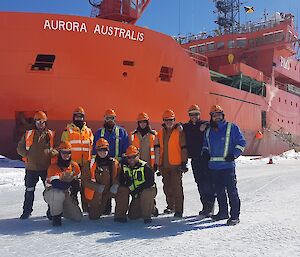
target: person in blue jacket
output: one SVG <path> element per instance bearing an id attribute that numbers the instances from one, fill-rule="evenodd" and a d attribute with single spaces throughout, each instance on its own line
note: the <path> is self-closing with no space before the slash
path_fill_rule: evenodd
<path id="1" fill-rule="evenodd" d="M 104 118 L 104 126 L 98 129 L 94 135 L 94 141 L 92 153 L 94 155 L 96 155 L 96 143 L 99 138 L 103 138 L 107 140 L 109 144 L 109 157 L 116 158 L 120 162 L 124 153 L 125 153 L 129 145 L 129 141 L 128 134 L 125 129 L 117 125 L 116 124 L 116 114 L 113 109 L 109 109 L 105 111 Z M 108 201 L 104 213 L 107 215 L 111 213 L 111 201 Z"/>
<path id="2" fill-rule="evenodd" d="M 225 120 L 223 109 L 218 105 L 213 105 L 210 113 L 211 117 L 211 126 L 206 131 L 204 138 L 202 153 L 202 158 L 208 161 L 208 168 L 211 170 L 219 207 L 219 212 L 211 217 L 215 221 L 227 219 L 227 225 L 235 225 L 239 223 L 240 207 L 240 200 L 237 188 L 237 182 L 235 170 L 235 159 L 241 155 L 245 148 L 246 142 L 244 137 L 238 126 Z M 227 197 L 229 198 L 230 210 L 230 218 L 228 214 L 228 204 Z"/>

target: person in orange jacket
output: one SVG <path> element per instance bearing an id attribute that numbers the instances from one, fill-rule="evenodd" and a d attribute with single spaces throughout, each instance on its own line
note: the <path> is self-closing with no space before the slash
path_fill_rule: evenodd
<path id="1" fill-rule="evenodd" d="M 163 122 L 162 129 L 158 133 L 158 144 L 154 146 L 156 147 L 156 151 L 159 151 L 159 170 L 162 174 L 163 190 L 166 196 L 167 206 L 163 213 L 170 213 L 175 212 L 174 217 L 182 217 L 183 213 L 183 199 L 184 199 L 182 183 L 182 173 L 187 172 L 187 153 L 185 135 L 182 126 L 178 123 L 177 125 L 175 122 L 175 114 L 172 110 L 168 109 L 163 114 Z"/>
<path id="2" fill-rule="evenodd" d="M 99 219 L 104 212 L 107 203 L 109 199 L 114 198 L 116 199 L 116 208 L 118 208 L 118 191 L 119 185 L 118 176 L 120 167 L 119 166 L 119 162 L 115 158 L 109 157 L 108 153 L 109 151 L 109 144 L 107 140 L 101 137 L 96 143 L 96 149 L 97 153 L 95 157 L 93 157 L 89 165 L 86 166 L 84 171 L 87 175 L 87 178 L 84 182 L 85 192 L 85 196 L 88 201 L 88 208 L 89 218 L 93 220 Z"/>
<path id="3" fill-rule="evenodd" d="M 40 178 L 45 186 L 45 182 L 47 174 L 47 169 L 51 162 L 51 158 L 55 155 L 53 147 L 54 147 L 54 140 L 55 132 L 47 128 L 47 115 L 42 111 L 37 111 L 34 115 L 34 128 L 26 131 L 24 135 L 21 139 L 18 144 L 17 149 L 18 154 L 22 156 L 25 163 L 25 176 L 24 180 L 26 189 L 25 192 L 23 208 L 23 212 L 19 219 L 27 219 L 31 214 L 33 210 L 34 194 L 36 185 Z M 46 215 L 49 217 L 49 207 Z"/>
<path id="4" fill-rule="evenodd" d="M 78 183 L 77 182 L 80 176 L 80 170 L 79 165 L 75 162 L 71 160 L 71 144 L 66 141 L 61 143 L 58 149 L 59 151 L 57 158 L 57 162 L 53 164 L 48 168 L 47 175 L 46 188 L 44 192 L 44 199 L 50 207 L 50 212 L 52 219 L 52 226 L 61 226 L 61 220 L 62 216 L 70 219 L 76 221 L 80 221 L 82 218 L 82 213 L 78 205 L 78 202 L 73 200 L 71 196 L 71 192 L 75 190 L 79 191 Z"/>
<path id="5" fill-rule="evenodd" d="M 93 142 L 94 138 L 92 130 L 86 125 L 85 119 L 86 113 L 82 107 L 77 107 L 73 113 L 73 122 L 67 125 L 67 126 L 63 132 L 61 137 L 61 141 L 63 142 L 67 141 L 71 143 L 72 147 L 72 160 L 76 162 L 81 168 L 87 163 L 91 160 Z M 84 212 L 87 212 L 87 202 L 84 196 L 84 189 L 82 186 L 80 191 L 81 195 L 82 208 Z M 85 179 L 85 175 L 86 174 L 82 173 L 81 178 L 83 180 Z M 75 200 L 78 196 L 73 196 Z"/>

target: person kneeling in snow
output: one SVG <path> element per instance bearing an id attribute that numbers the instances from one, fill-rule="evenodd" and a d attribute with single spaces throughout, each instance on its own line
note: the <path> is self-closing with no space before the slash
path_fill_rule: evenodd
<path id="1" fill-rule="evenodd" d="M 83 180 L 85 191 L 85 197 L 88 202 L 88 207 L 89 219 L 94 220 L 99 219 L 102 214 L 105 214 L 105 210 L 108 202 L 110 202 L 111 198 L 115 198 L 116 202 L 116 208 L 118 208 L 118 190 L 119 186 L 118 179 L 119 167 L 119 163 L 116 158 L 109 157 L 109 144 L 107 140 L 101 137 L 96 143 L 96 149 L 97 155 L 93 157 L 89 165 L 84 168 L 85 179 Z"/>
<path id="2" fill-rule="evenodd" d="M 62 216 L 69 219 L 76 221 L 81 221 L 82 217 L 82 213 L 78 205 L 78 201 L 72 199 L 72 195 L 76 195 L 80 188 L 79 180 L 78 179 L 80 175 L 80 170 L 79 165 L 71 160 L 71 144 L 67 141 L 61 143 L 58 149 L 59 153 L 57 159 L 57 163 L 50 165 L 47 172 L 47 181 L 46 188 L 44 192 L 44 199 L 48 204 L 50 208 L 50 212 L 52 217 L 52 222 L 53 226 L 61 226 L 61 220 Z"/>
<path id="3" fill-rule="evenodd" d="M 134 219 L 143 218 L 145 223 L 151 223 L 152 221 L 151 217 L 155 209 L 154 202 L 157 191 L 156 185 L 154 181 L 154 173 L 150 166 L 144 161 L 139 158 L 139 151 L 136 147 L 131 145 L 127 149 L 125 155 L 127 162 L 126 164 L 122 165 L 122 170 L 120 173 L 120 192 L 122 192 L 120 202 L 121 202 L 118 215 L 121 218 L 115 218 L 115 221 L 120 222 L 127 222 L 126 214 L 128 206 L 129 200 L 129 193 L 132 198 L 129 208 L 128 215 L 129 219 Z M 123 209 L 120 207 L 124 207 Z"/>

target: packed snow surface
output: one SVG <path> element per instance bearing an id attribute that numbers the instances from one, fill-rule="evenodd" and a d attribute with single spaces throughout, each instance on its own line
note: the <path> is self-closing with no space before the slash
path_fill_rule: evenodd
<path id="1" fill-rule="evenodd" d="M 113 223 L 113 216 L 105 216 L 97 221 L 90 221 L 86 215 L 81 223 L 77 223 L 67 220 L 63 220 L 63 226 L 58 228 L 52 226 L 45 216 L 46 205 L 42 198 L 43 185 L 39 183 L 37 187 L 33 214 L 29 220 L 19 220 L 22 209 L 24 190 L 24 167 L 22 162 L 9 160 L 0 155 L 0 256 L 54 256 L 147 256 L 211 256 L 275 256 L 300 256 L 300 154 L 292 150 L 281 155 L 273 157 L 274 164 L 267 164 L 270 159 L 262 159 L 255 157 L 240 157 L 237 161 L 238 188 L 242 204 L 241 209 L 241 223 L 236 226 L 230 227 L 225 225 L 226 221 L 212 222 L 208 219 L 200 220 L 197 214 L 201 208 L 199 197 L 191 170 L 183 176 L 185 197 L 184 218 L 176 219 L 169 215 L 161 215 L 154 219 L 151 225 L 145 225 L 142 220 L 130 221 L 126 224 Z M 156 177 L 158 187 L 157 204 L 161 213 L 166 205 L 162 188 L 161 177 Z"/>

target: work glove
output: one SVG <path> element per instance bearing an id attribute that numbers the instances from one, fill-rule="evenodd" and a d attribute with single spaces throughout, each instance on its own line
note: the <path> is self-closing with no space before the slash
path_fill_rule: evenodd
<path id="1" fill-rule="evenodd" d="M 135 199 L 139 198 L 140 194 L 141 193 L 135 193 L 137 192 L 133 191 L 130 193 L 133 199 Z"/>
<path id="2" fill-rule="evenodd" d="M 60 178 L 61 180 L 62 181 L 67 182 L 69 183 L 73 181 L 74 177 L 74 172 L 72 171 L 73 172 L 68 172 L 66 171 L 62 173 Z"/>
<path id="3" fill-rule="evenodd" d="M 201 156 L 201 157 L 204 163 L 205 162 L 209 162 L 209 161 L 211 157 L 208 151 L 204 151 Z"/>
<path id="4" fill-rule="evenodd" d="M 113 184 L 110 189 L 110 191 L 112 194 L 116 194 L 118 190 L 119 186 L 118 184 Z"/>
<path id="5" fill-rule="evenodd" d="M 229 154 L 225 157 L 225 161 L 227 162 L 231 162 L 235 160 L 235 156 L 233 154 Z"/>
<path id="6" fill-rule="evenodd" d="M 178 170 L 183 173 L 186 173 L 188 171 L 187 164 L 186 162 L 182 162 Z"/>
<path id="7" fill-rule="evenodd" d="M 103 192 L 105 188 L 105 185 L 101 185 L 103 184 L 99 185 L 98 190 L 96 190 L 100 193 L 104 193 Z"/>
<path id="8" fill-rule="evenodd" d="M 130 186 L 132 184 L 132 180 L 130 176 L 129 176 L 126 172 L 124 182 L 125 186 Z"/>

